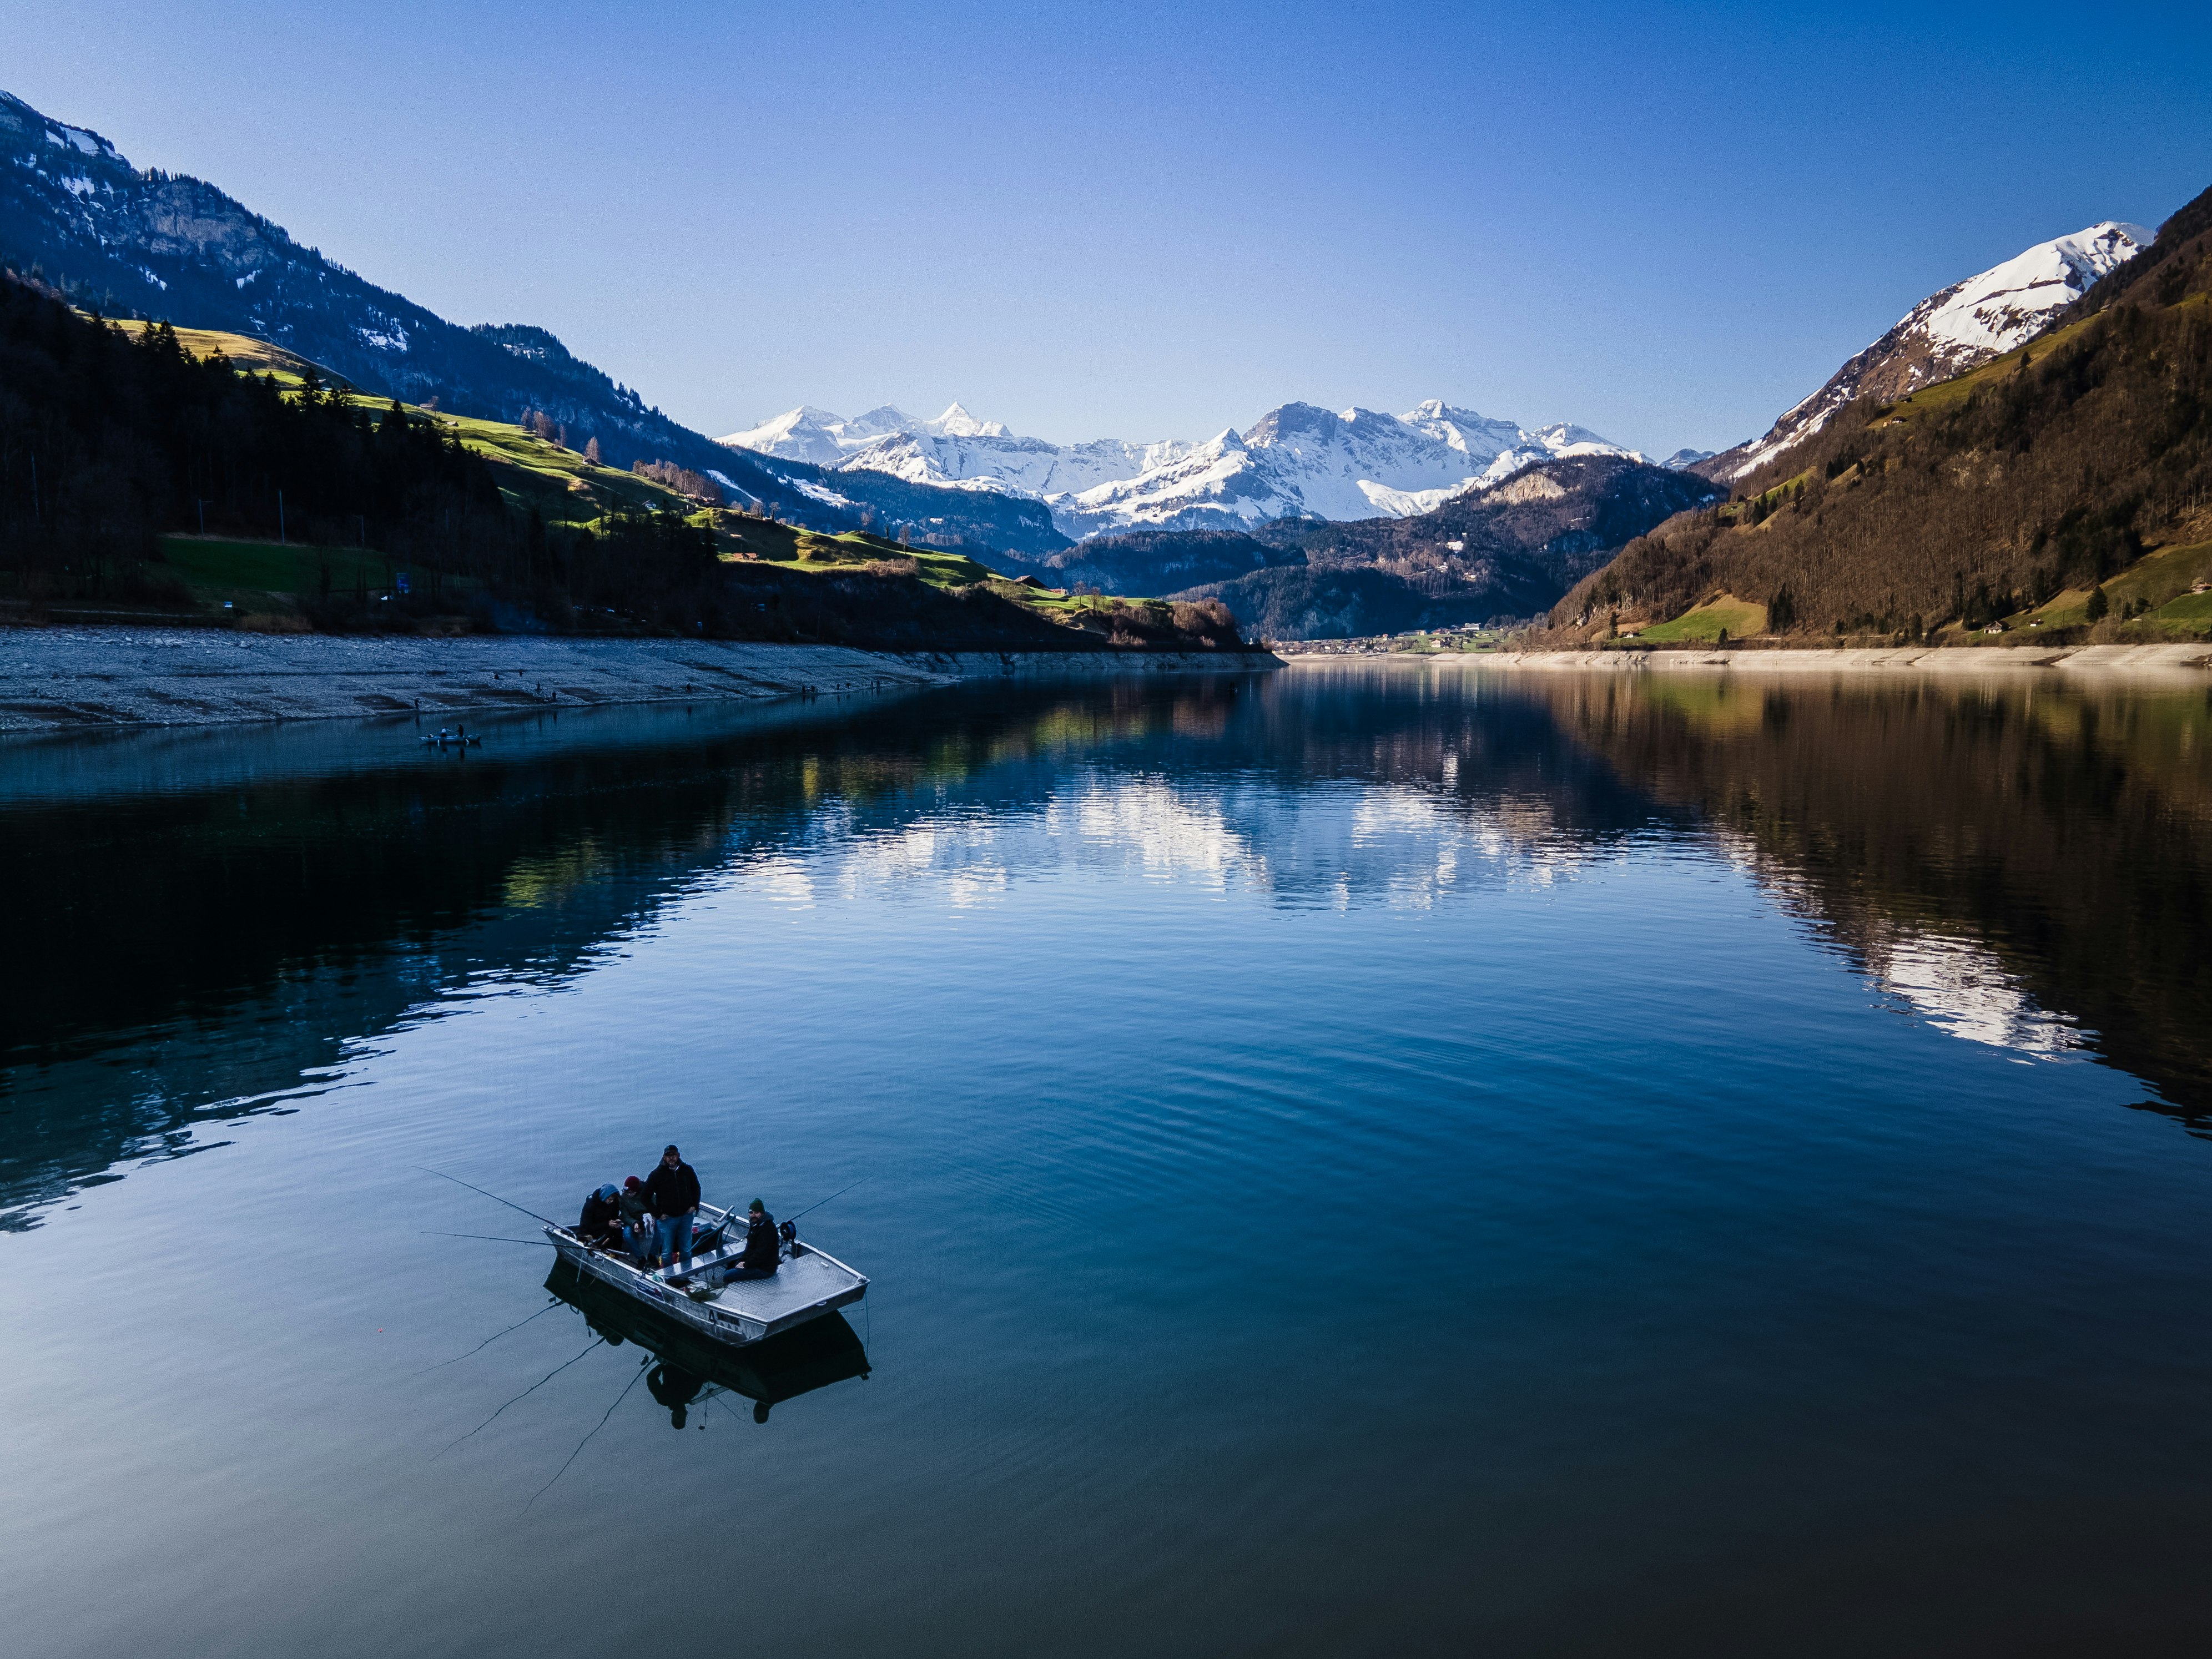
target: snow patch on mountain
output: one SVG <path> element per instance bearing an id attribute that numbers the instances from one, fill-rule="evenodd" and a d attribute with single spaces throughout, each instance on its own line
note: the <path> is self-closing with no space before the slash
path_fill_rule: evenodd
<path id="1" fill-rule="evenodd" d="M 935 419 L 921 419 L 886 404 L 850 419 L 805 404 L 718 440 L 721 443 L 768 455 L 830 467 L 839 466 L 854 453 L 882 439 L 909 434 L 952 438 L 1000 438 L 1008 435 L 1001 422 L 981 421 L 956 402 Z"/>
<path id="2" fill-rule="evenodd" d="M 2106 222 L 2031 247 L 2013 258 L 1925 298 L 1879 339 L 1844 363 L 1826 384 L 1784 413 L 1764 436 L 1723 453 L 1705 473 L 1723 483 L 1746 477 L 1784 450 L 1820 432 L 1845 404 L 1863 397 L 1892 402 L 1926 386 L 1961 374 L 2030 340 L 2094 283 L 2149 245 L 2155 233 L 2139 226 L 2119 222 Z"/>

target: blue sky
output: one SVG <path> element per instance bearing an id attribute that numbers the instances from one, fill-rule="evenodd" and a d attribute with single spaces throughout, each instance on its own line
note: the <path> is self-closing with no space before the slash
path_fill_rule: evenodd
<path id="1" fill-rule="evenodd" d="M 9 89 L 52 115 L 100 130 L 137 162 L 205 176 L 341 262 L 454 319 L 538 322 L 684 422 L 717 434 L 804 401 L 850 414 L 882 401 L 930 414 L 951 399 L 1046 438 L 1205 436 L 1289 399 L 1401 410 L 1429 396 L 1530 422 L 1570 417 L 1646 450 L 1717 447 L 1759 429 L 1925 294 L 2046 238 L 2109 217 L 2153 224 L 2212 182 L 2212 8 L 1810 7 L 1158 6 L 385 3 L 371 8 L 121 0 L 74 9 L 1 3 Z"/>

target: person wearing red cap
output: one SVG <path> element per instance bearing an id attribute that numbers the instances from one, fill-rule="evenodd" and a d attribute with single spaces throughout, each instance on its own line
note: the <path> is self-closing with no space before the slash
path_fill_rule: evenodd
<path id="1" fill-rule="evenodd" d="M 624 1242 L 635 1261 L 642 1267 L 652 1264 L 656 1229 L 641 1179 L 634 1175 L 628 1176 L 616 1201 L 622 1218 Z"/>

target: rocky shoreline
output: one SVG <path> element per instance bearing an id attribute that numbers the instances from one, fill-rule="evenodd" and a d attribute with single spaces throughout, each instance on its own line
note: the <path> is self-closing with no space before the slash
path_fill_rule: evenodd
<path id="1" fill-rule="evenodd" d="M 1258 672 L 1282 665 L 1269 653 L 1101 652 L 889 654 L 838 647 L 680 640 L 471 636 L 453 639 L 265 635 L 191 629 L 82 627 L 0 629 L 0 732 L 402 715 L 449 716 L 520 708 L 711 700 L 755 701 L 854 691 L 927 688 L 979 678 L 1086 679 L 1144 674 Z"/>
<path id="2" fill-rule="evenodd" d="M 1620 672 L 1720 672 L 1740 674 L 1867 672 L 1978 674 L 2044 671 L 2202 678 L 2212 667 L 2212 641 L 2199 643 L 2034 647 L 1884 647 L 1816 649 L 1664 649 L 1443 653 L 1357 659 L 1337 656 L 1292 656 L 1286 660 L 1339 664 L 1349 660 L 1401 661 L 1528 672 L 1599 671 Z"/>

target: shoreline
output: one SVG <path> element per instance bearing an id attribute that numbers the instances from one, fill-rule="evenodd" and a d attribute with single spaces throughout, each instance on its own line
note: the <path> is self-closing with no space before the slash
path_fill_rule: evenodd
<path id="1" fill-rule="evenodd" d="M 1293 653 L 1285 658 L 1285 664 L 1405 661 L 1523 672 L 1598 671 L 1622 672 L 1725 672 L 1729 673 L 1916 672 L 1952 675 L 2036 672 L 2112 674 L 2196 679 L 2212 670 L 2212 641 L 2205 643 L 1981 647 L 1857 647 L 1765 650 L 1704 649 L 1407 653 L 1367 657 Z"/>
<path id="2" fill-rule="evenodd" d="M 1095 679 L 1139 675 L 1272 672 L 1281 661 L 1267 653 L 884 653 L 844 647 L 665 639 L 476 635 L 453 638 L 251 634 L 198 629 L 81 626 L 0 629 L 0 733 L 408 715 L 441 717 L 536 708 L 708 701 L 763 702 L 827 693 L 935 688 L 981 678 Z"/>

